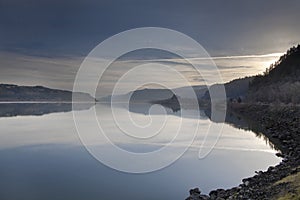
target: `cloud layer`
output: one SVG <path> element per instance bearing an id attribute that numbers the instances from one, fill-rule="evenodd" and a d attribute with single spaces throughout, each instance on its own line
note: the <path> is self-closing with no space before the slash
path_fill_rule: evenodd
<path id="1" fill-rule="evenodd" d="M 37 56 L 31 56 L 13 53 L 2 53 L 0 55 L 0 78 L 2 83 L 9 83 L 23 85 L 41 85 L 53 88 L 72 90 L 75 77 L 78 70 L 83 59 L 83 57 L 75 57 L 53 58 Z M 205 84 L 203 79 L 186 60 L 178 58 L 142 59 L 138 59 L 140 60 L 129 58 L 120 59 L 114 62 L 105 73 L 100 83 L 102 86 L 107 88 L 108 93 L 110 90 L 122 75 L 132 68 L 144 64 L 149 64 L 155 66 L 158 64 L 164 65 L 174 69 L 181 74 L 193 85 Z M 217 57 L 212 57 L 213 60 L 217 65 L 224 82 L 226 82 L 236 78 L 258 74 L 263 72 L 270 64 L 278 59 L 281 54 L 268 54 L 264 55 L 260 55 Z M 180 85 L 173 76 L 153 70 L 154 68 L 149 67 L 149 70 L 145 71 L 144 75 L 148 77 L 153 77 L 153 81 L 165 82 L 166 81 L 174 87 L 181 87 L 187 85 Z M 200 58 L 192 58 L 199 64 L 205 66 L 208 62 L 208 60 Z M 103 94 L 101 96 L 109 95 L 109 93 Z M 98 67 L 96 63 L 94 68 Z M 87 79 L 87 84 L 89 84 Z"/>
<path id="2" fill-rule="evenodd" d="M 231 0 L 225 1 L 219 0 L 205 1 L 191 0 L 187 1 L 171 0 L 162 1 L 156 0 L 151 1 L 131 0 L 127 1 L 119 0 L 103 0 L 99 1 L 93 0 L 68 0 L 64 1 L 52 0 L 1 0 L 0 5 L 0 49 L 7 51 L 16 51 L 28 54 L 53 56 L 76 55 L 85 55 L 100 42 L 113 35 L 132 28 L 151 26 L 170 28 L 184 33 L 195 39 L 209 51 L 213 56 L 222 55 L 238 55 L 261 54 L 276 52 L 282 52 L 300 41 L 300 28 L 298 20 L 300 16 L 298 10 L 300 2 L 296 0 L 287 1 L 275 0 L 262 1 L 258 0 L 249 1 Z"/>

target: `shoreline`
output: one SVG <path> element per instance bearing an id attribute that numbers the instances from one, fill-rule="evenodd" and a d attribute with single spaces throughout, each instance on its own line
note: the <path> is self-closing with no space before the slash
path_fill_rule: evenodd
<path id="1" fill-rule="evenodd" d="M 248 178 L 244 178 L 239 186 L 234 187 L 230 189 L 219 189 L 211 191 L 209 195 L 201 194 L 201 191 L 197 188 L 190 190 L 190 196 L 185 200 L 206 200 L 247 199 L 261 200 L 266 199 L 300 199 L 300 186 L 297 181 L 300 179 L 300 132 L 299 128 L 300 120 L 300 108 L 297 106 L 282 106 L 251 104 L 229 104 L 228 109 L 232 112 L 243 117 L 247 120 L 255 122 L 260 124 L 262 128 L 262 133 L 282 152 L 275 155 L 283 158 L 279 164 L 275 166 L 270 166 L 267 171 L 262 171 L 256 172 L 256 175 Z"/>

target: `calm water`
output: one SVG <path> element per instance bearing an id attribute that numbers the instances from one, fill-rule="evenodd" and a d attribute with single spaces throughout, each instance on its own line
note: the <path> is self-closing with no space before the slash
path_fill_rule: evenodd
<path id="1" fill-rule="evenodd" d="M 156 199 L 185 199 L 188 195 L 189 188 L 198 187 L 206 193 L 213 189 L 220 188 L 229 188 L 240 184 L 242 178 L 252 176 L 255 170 L 266 170 L 268 166 L 277 164 L 281 160 L 275 156 L 276 151 L 271 148 L 267 141 L 252 131 L 237 128 L 228 124 L 224 124 L 222 134 L 214 148 L 209 155 L 202 159 L 198 158 L 199 148 L 203 135 L 199 134 L 193 144 L 181 158 L 166 168 L 154 172 L 143 174 L 131 174 L 117 171 L 102 164 L 91 156 L 81 143 L 75 128 L 72 112 L 65 112 L 35 116 L 0 117 L 0 200 L 26 199 L 30 200 L 39 199 L 50 200 L 57 199 L 103 199 L 107 200 L 114 199 L 141 199 L 145 200 Z M 162 133 L 148 140 L 138 141 L 124 136 L 120 137 L 120 131 L 110 119 L 111 115 L 110 107 L 100 104 L 96 106 L 97 115 L 99 119 L 107 119 L 103 124 L 114 143 L 124 149 L 135 152 L 145 152 L 158 149 L 174 136 L 174 131 L 180 120 L 180 111 L 167 110 L 167 124 L 163 129 Z M 191 109 L 185 121 L 186 130 L 193 129 L 196 123 L 200 122 L 200 132 L 205 130 L 212 122 L 202 112 L 200 117 Z M 142 105 L 138 105 L 129 109 L 131 117 L 141 125 L 147 125 L 149 118 L 148 108 Z M 162 121 L 166 119 L 164 115 L 154 108 L 150 113 L 152 120 Z M 116 108 L 119 113 L 119 119 L 126 121 L 127 109 L 121 106 Z M 89 129 L 89 119 L 87 116 L 86 121 L 87 132 Z M 182 141 L 175 145 L 185 145 L 184 136 Z M 245 127 L 245 121 L 235 125 Z M 80 112 L 84 117 L 86 110 L 75 111 Z M 164 159 L 164 154 L 158 159 Z M 187 130 L 185 134 L 191 134 Z M 120 162 L 127 162 L 121 159 Z"/>

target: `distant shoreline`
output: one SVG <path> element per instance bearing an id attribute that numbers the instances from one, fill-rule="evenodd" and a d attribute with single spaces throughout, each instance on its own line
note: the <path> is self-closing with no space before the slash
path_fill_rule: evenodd
<path id="1" fill-rule="evenodd" d="M 22 86 L 7 84 L 0 84 L 0 103 L 55 103 L 59 103 L 90 102 L 94 102 L 97 100 L 88 93 L 80 92 L 76 92 L 64 90 L 54 89 L 49 88 L 41 86 Z M 75 99 L 75 101 L 72 100 Z"/>

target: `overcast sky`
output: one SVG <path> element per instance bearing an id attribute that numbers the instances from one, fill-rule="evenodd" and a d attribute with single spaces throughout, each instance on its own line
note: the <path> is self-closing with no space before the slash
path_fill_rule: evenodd
<path id="1" fill-rule="evenodd" d="M 300 39 L 300 28 L 299 24 L 300 14 L 300 0 L 253 0 L 249 1 L 233 0 L 211 0 L 207 1 L 195 0 L 151 0 L 147 1 L 141 0 L 0 0 L 0 49 L 1 53 L 0 70 L 0 79 L 8 82 L 34 84 L 44 84 L 48 86 L 62 88 L 70 88 L 74 75 L 82 60 L 97 44 L 111 36 L 125 30 L 141 27 L 163 27 L 179 31 L 191 37 L 197 41 L 213 56 L 239 56 L 260 55 L 285 52 L 288 48 L 299 43 Z M 246 63 L 244 57 L 234 57 L 232 61 L 232 71 L 230 71 L 230 62 L 226 59 L 227 72 L 226 80 L 241 76 L 241 70 L 250 68 L 249 73 L 261 72 L 265 66 L 278 57 L 271 55 L 272 59 L 261 59 L 261 65 L 255 60 L 256 64 L 250 60 Z M 60 71 L 65 76 L 55 82 L 51 76 Z M 26 74 L 36 74 L 37 77 L 28 77 L 25 82 L 21 72 L 22 70 Z M 25 56 L 27 60 L 25 65 L 22 60 Z M 41 59 L 48 64 L 41 65 Z M 242 68 L 237 71 L 236 66 Z M 71 64 L 73 70 L 69 70 Z M 14 74 L 13 78 L 9 77 Z"/>

